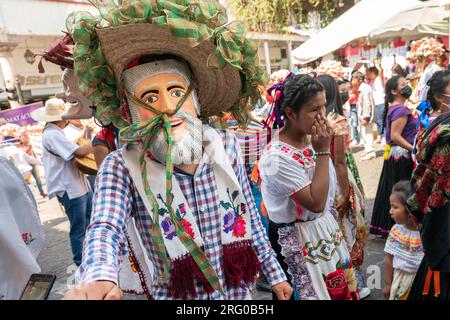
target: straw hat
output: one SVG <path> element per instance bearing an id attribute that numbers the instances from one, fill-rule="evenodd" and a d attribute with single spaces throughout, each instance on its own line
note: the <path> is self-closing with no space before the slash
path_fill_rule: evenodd
<path id="1" fill-rule="evenodd" d="M 45 102 L 45 107 L 37 109 L 31 113 L 31 116 L 34 120 L 39 121 L 51 122 L 63 120 L 62 115 L 65 110 L 65 103 L 63 100 L 56 98 L 51 98 Z"/>
<path id="2" fill-rule="evenodd" d="M 238 69 L 228 65 L 223 68 L 214 68 L 208 67 L 208 57 L 217 48 L 211 41 L 207 40 L 194 47 L 189 46 L 173 36 L 167 25 L 146 24 L 131 24 L 105 29 L 96 29 L 103 53 L 109 66 L 113 70 L 119 92 L 123 90 L 122 74 L 129 62 L 137 58 L 145 56 L 168 54 L 179 57 L 188 63 L 196 81 L 195 86 L 203 115 L 213 115 L 230 109 L 239 96 L 242 84 Z"/>

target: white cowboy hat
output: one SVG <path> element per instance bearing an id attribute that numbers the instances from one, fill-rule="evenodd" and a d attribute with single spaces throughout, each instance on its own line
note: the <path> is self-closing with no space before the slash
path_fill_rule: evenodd
<path id="1" fill-rule="evenodd" d="M 31 113 L 31 116 L 34 120 L 39 121 L 51 122 L 63 120 L 62 115 L 65 110 L 65 104 L 64 100 L 56 98 L 51 98 L 45 102 L 45 107 L 37 109 Z"/>

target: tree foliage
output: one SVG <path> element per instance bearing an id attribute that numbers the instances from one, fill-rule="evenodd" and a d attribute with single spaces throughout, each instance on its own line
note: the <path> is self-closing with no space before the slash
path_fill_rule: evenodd
<path id="1" fill-rule="evenodd" d="M 307 27 L 308 22 L 307 17 L 308 13 L 315 10 L 320 13 L 322 28 L 329 23 L 337 16 L 351 6 L 355 2 L 352 0 L 229 0 L 228 2 L 232 5 L 235 11 L 236 17 L 246 22 L 250 28 L 255 31 L 268 32 L 277 32 L 284 31 L 288 26 Z"/>

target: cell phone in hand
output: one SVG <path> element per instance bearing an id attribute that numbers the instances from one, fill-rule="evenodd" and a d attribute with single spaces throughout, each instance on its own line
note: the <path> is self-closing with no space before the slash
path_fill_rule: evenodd
<path id="1" fill-rule="evenodd" d="M 50 293 L 54 283 L 56 276 L 51 274 L 32 274 L 28 282 L 21 295 L 20 300 L 46 300 Z"/>

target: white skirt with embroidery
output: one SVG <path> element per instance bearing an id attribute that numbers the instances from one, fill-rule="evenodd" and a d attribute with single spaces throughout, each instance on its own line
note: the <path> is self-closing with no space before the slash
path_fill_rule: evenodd
<path id="1" fill-rule="evenodd" d="M 412 286 L 416 273 L 409 273 L 399 269 L 394 269 L 393 280 L 391 287 L 391 290 L 389 300 L 406 300 L 408 296 L 410 289 Z"/>
<path id="2" fill-rule="evenodd" d="M 278 230 L 279 236 L 279 242 L 281 246 L 281 252 L 288 266 L 288 271 L 292 278 L 292 282 L 295 287 L 299 300 L 329 300 L 340 299 L 344 296 L 352 295 L 353 299 L 356 295 L 356 278 L 351 264 L 350 255 L 338 224 L 332 214 L 328 212 L 315 220 L 306 222 L 297 222 L 294 227 L 283 227 Z"/>

